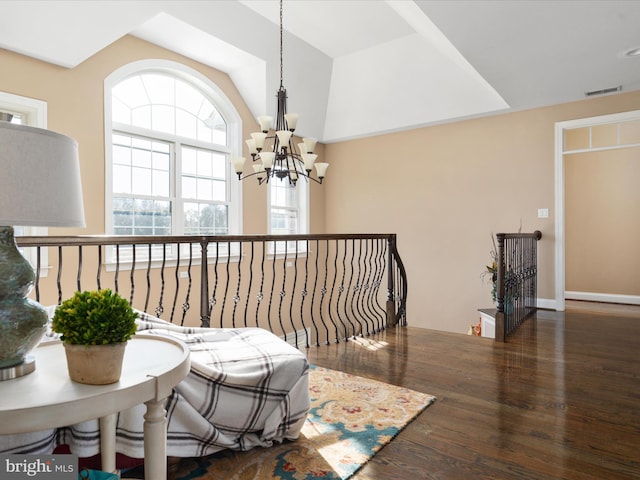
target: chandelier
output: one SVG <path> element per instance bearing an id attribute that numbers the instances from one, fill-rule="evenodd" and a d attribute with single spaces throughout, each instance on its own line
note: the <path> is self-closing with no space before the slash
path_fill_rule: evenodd
<path id="1" fill-rule="evenodd" d="M 245 157 L 240 157 L 232 159 L 239 180 L 255 176 L 260 184 L 268 182 L 275 177 L 281 180 L 287 180 L 293 187 L 301 177 L 322 184 L 329 163 L 316 162 L 317 155 L 313 153 L 316 143 L 316 138 L 303 138 L 301 143 L 296 144 L 293 135 L 297 125 L 298 114 L 292 113 L 287 113 L 287 94 L 283 84 L 283 13 L 282 0 L 280 0 L 280 86 L 277 92 L 277 107 L 274 125 L 274 117 L 263 115 L 257 118 L 261 131 L 251 133 L 251 139 L 245 140 L 251 156 L 253 172 L 244 175 Z"/>

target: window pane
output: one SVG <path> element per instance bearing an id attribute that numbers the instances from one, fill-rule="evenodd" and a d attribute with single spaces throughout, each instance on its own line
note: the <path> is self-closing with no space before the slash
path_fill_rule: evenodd
<path id="1" fill-rule="evenodd" d="M 186 112 L 190 113 L 194 116 L 197 116 L 202 105 L 206 100 L 204 96 L 190 85 L 178 80 L 175 85 L 176 93 L 176 104 Z"/>
<path id="2" fill-rule="evenodd" d="M 198 176 L 212 177 L 212 156 L 211 152 L 206 152 L 198 149 L 197 156 L 197 170 Z"/>
<path id="3" fill-rule="evenodd" d="M 113 165 L 113 193 L 131 193 L 131 168 L 127 166 Z"/>
<path id="4" fill-rule="evenodd" d="M 228 234 L 228 210 L 226 205 L 217 205 L 201 203 L 185 203 L 184 208 L 184 231 L 185 235 L 221 235 Z"/>
<path id="5" fill-rule="evenodd" d="M 278 206 L 296 207 L 296 187 L 289 184 L 287 180 L 278 180 L 274 179 L 270 182 L 271 194 L 271 205 Z"/>
<path id="6" fill-rule="evenodd" d="M 196 198 L 200 200 L 212 200 L 212 192 L 213 188 L 212 185 L 212 181 L 208 179 L 198 178 L 197 181 L 197 193 Z"/>
<path id="7" fill-rule="evenodd" d="M 226 182 L 217 180 L 212 182 L 213 193 L 212 191 L 212 199 L 215 201 L 225 202 L 226 198 Z"/>
<path id="8" fill-rule="evenodd" d="M 132 193 L 139 195 L 151 195 L 152 191 L 151 184 L 151 172 L 149 169 L 139 168 L 132 168 Z"/>
<path id="9" fill-rule="evenodd" d="M 115 97 L 112 102 L 112 118 L 114 122 L 122 123 L 131 124 L 131 109 L 125 105 Z"/>
<path id="10" fill-rule="evenodd" d="M 159 74 L 144 74 L 142 79 L 146 93 L 150 103 L 156 105 L 160 105 L 175 106 L 175 80 L 170 76 Z"/>
<path id="11" fill-rule="evenodd" d="M 216 178 L 222 179 L 226 179 L 226 171 L 228 163 L 226 155 L 220 154 L 212 154 L 212 176 Z"/>
<path id="12" fill-rule="evenodd" d="M 197 175 L 197 170 L 196 151 L 192 149 L 186 148 L 181 149 L 182 155 L 182 170 L 183 174 Z"/>
<path id="13" fill-rule="evenodd" d="M 142 81 L 142 76 L 135 76 L 124 80 L 117 85 L 112 90 L 112 96 L 124 105 L 131 109 L 150 103 Z"/>
<path id="14" fill-rule="evenodd" d="M 152 168 L 155 170 L 159 170 L 169 172 L 170 163 L 169 160 L 169 156 L 167 153 L 157 152 L 152 152 Z"/>
<path id="15" fill-rule="evenodd" d="M 297 231 L 297 212 L 285 209 L 273 208 L 271 211 L 271 233 L 275 235 L 282 234 L 295 234 Z"/>
<path id="16" fill-rule="evenodd" d="M 207 109 L 207 113 L 206 117 L 203 117 L 203 127 L 199 135 L 206 136 L 208 141 L 219 144 L 226 145 L 226 138 L 227 126 L 225 120 L 215 108 Z"/>
<path id="17" fill-rule="evenodd" d="M 176 109 L 176 134 L 180 136 L 191 138 L 198 138 L 197 134 L 198 130 L 198 119 L 193 115 L 181 109 Z"/>
<path id="18" fill-rule="evenodd" d="M 170 173 L 170 147 L 167 143 L 134 137 L 127 137 L 123 135 L 118 135 L 113 138 L 122 144 L 128 144 L 132 146 L 114 145 L 113 164 L 113 192 L 141 195 L 150 195 L 168 198 L 171 194 L 170 189 L 171 182 Z"/>
<path id="19" fill-rule="evenodd" d="M 188 198 L 192 199 L 196 198 L 197 194 L 196 182 L 196 178 L 183 176 L 182 179 L 182 198 Z"/>
<path id="20" fill-rule="evenodd" d="M 114 145 L 113 150 L 113 164 L 130 165 L 131 163 L 131 148 L 124 146 Z"/>
<path id="21" fill-rule="evenodd" d="M 170 202 L 166 201 L 144 200 L 122 197 L 113 197 L 113 215 L 114 233 L 121 235 L 163 235 L 167 233 L 159 233 L 170 231 L 171 221 L 171 211 Z"/>
<path id="22" fill-rule="evenodd" d="M 170 195 L 169 188 L 169 181 L 170 183 L 169 173 L 165 171 L 157 171 L 153 170 L 153 177 L 152 196 L 158 196 L 167 197 Z"/>
<path id="23" fill-rule="evenodd" d="M 131 123 L 136 126 L 144 128 L 151 128 L 152 124 L 151 113 L 151 108 L 148 104 L 142 107 L 136 108 L 132 111 L 132 118 Z"/>
<path id="24" fill-rule="evenodd" d="M 182 147 L 182 194 L 184 198 L 190 198 L 200 200 L 225 202 L 227 198 L 226 169 L 227 167 L 226 155 L 202 149 L 198 149 L 191 147 Z"/>
<path id="25" fill-rule="evenodd" d="M 138 148 L 134 148 L 132 151 L 132 165 L 138 167 L 151 168 L 151 152 L 148 150 L 142 150 Z"/>
<path id="26" fill-rule="evenodd" d="M 161 105 L 154 105 L 152 108 L 152 129 L 162 132 L 173 134 L 175 133 L 175 108 L 171 106 Z"/>

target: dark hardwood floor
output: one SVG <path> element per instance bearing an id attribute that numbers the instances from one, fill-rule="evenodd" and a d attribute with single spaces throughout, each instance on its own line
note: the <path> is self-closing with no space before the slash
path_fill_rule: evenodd
<path id="1" fill-rule="evenodd" d="M 438 399 L 356 475 L 354 480 L 377 479 L 576 479 L 595 480 L 640 479 L 640 308 L 592 308 L 588 305 L 569 303 L 566 312 L 539 311 L 536 317 L 527 320 L 516 335 L 503 345 L 483 338 L 408 327 L 393 329 L 374 337 L 308 349 L 308 356 L 311 363 L 403 386 L 435 395 Z"/>

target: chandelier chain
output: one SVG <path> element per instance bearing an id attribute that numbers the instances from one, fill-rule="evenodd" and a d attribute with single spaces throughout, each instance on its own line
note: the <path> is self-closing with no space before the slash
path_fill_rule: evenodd
<path id="1" fill-rule="evenodd" d="M 280 0 L 280 88 L 283 88 L 283 0 Z"/>

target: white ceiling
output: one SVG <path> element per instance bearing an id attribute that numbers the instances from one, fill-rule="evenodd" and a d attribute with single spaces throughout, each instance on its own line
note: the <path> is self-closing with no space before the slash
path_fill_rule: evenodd
<path id="1" fill-rule="evenodd" d="M 288 111 L 301 114 L 297 133 L 330 142 L 507 111 L 518 110 L 583 99 L 587 91 L 622 86 L 622 91 L 640 90 L 640 57 L 628 58 L 623 53 L 640 45 L 640 1 L 450 0 L 284 0 L 284 83 L 289 95 Z M 273 114 L 280 77 L 279 52 L 279 0 L 176 0 L 58 1 L 2 0 L 0 4 L 0 47 L 71 69 L 127 33 L 195 59 L 229 74 L 254 115 Z"/>

